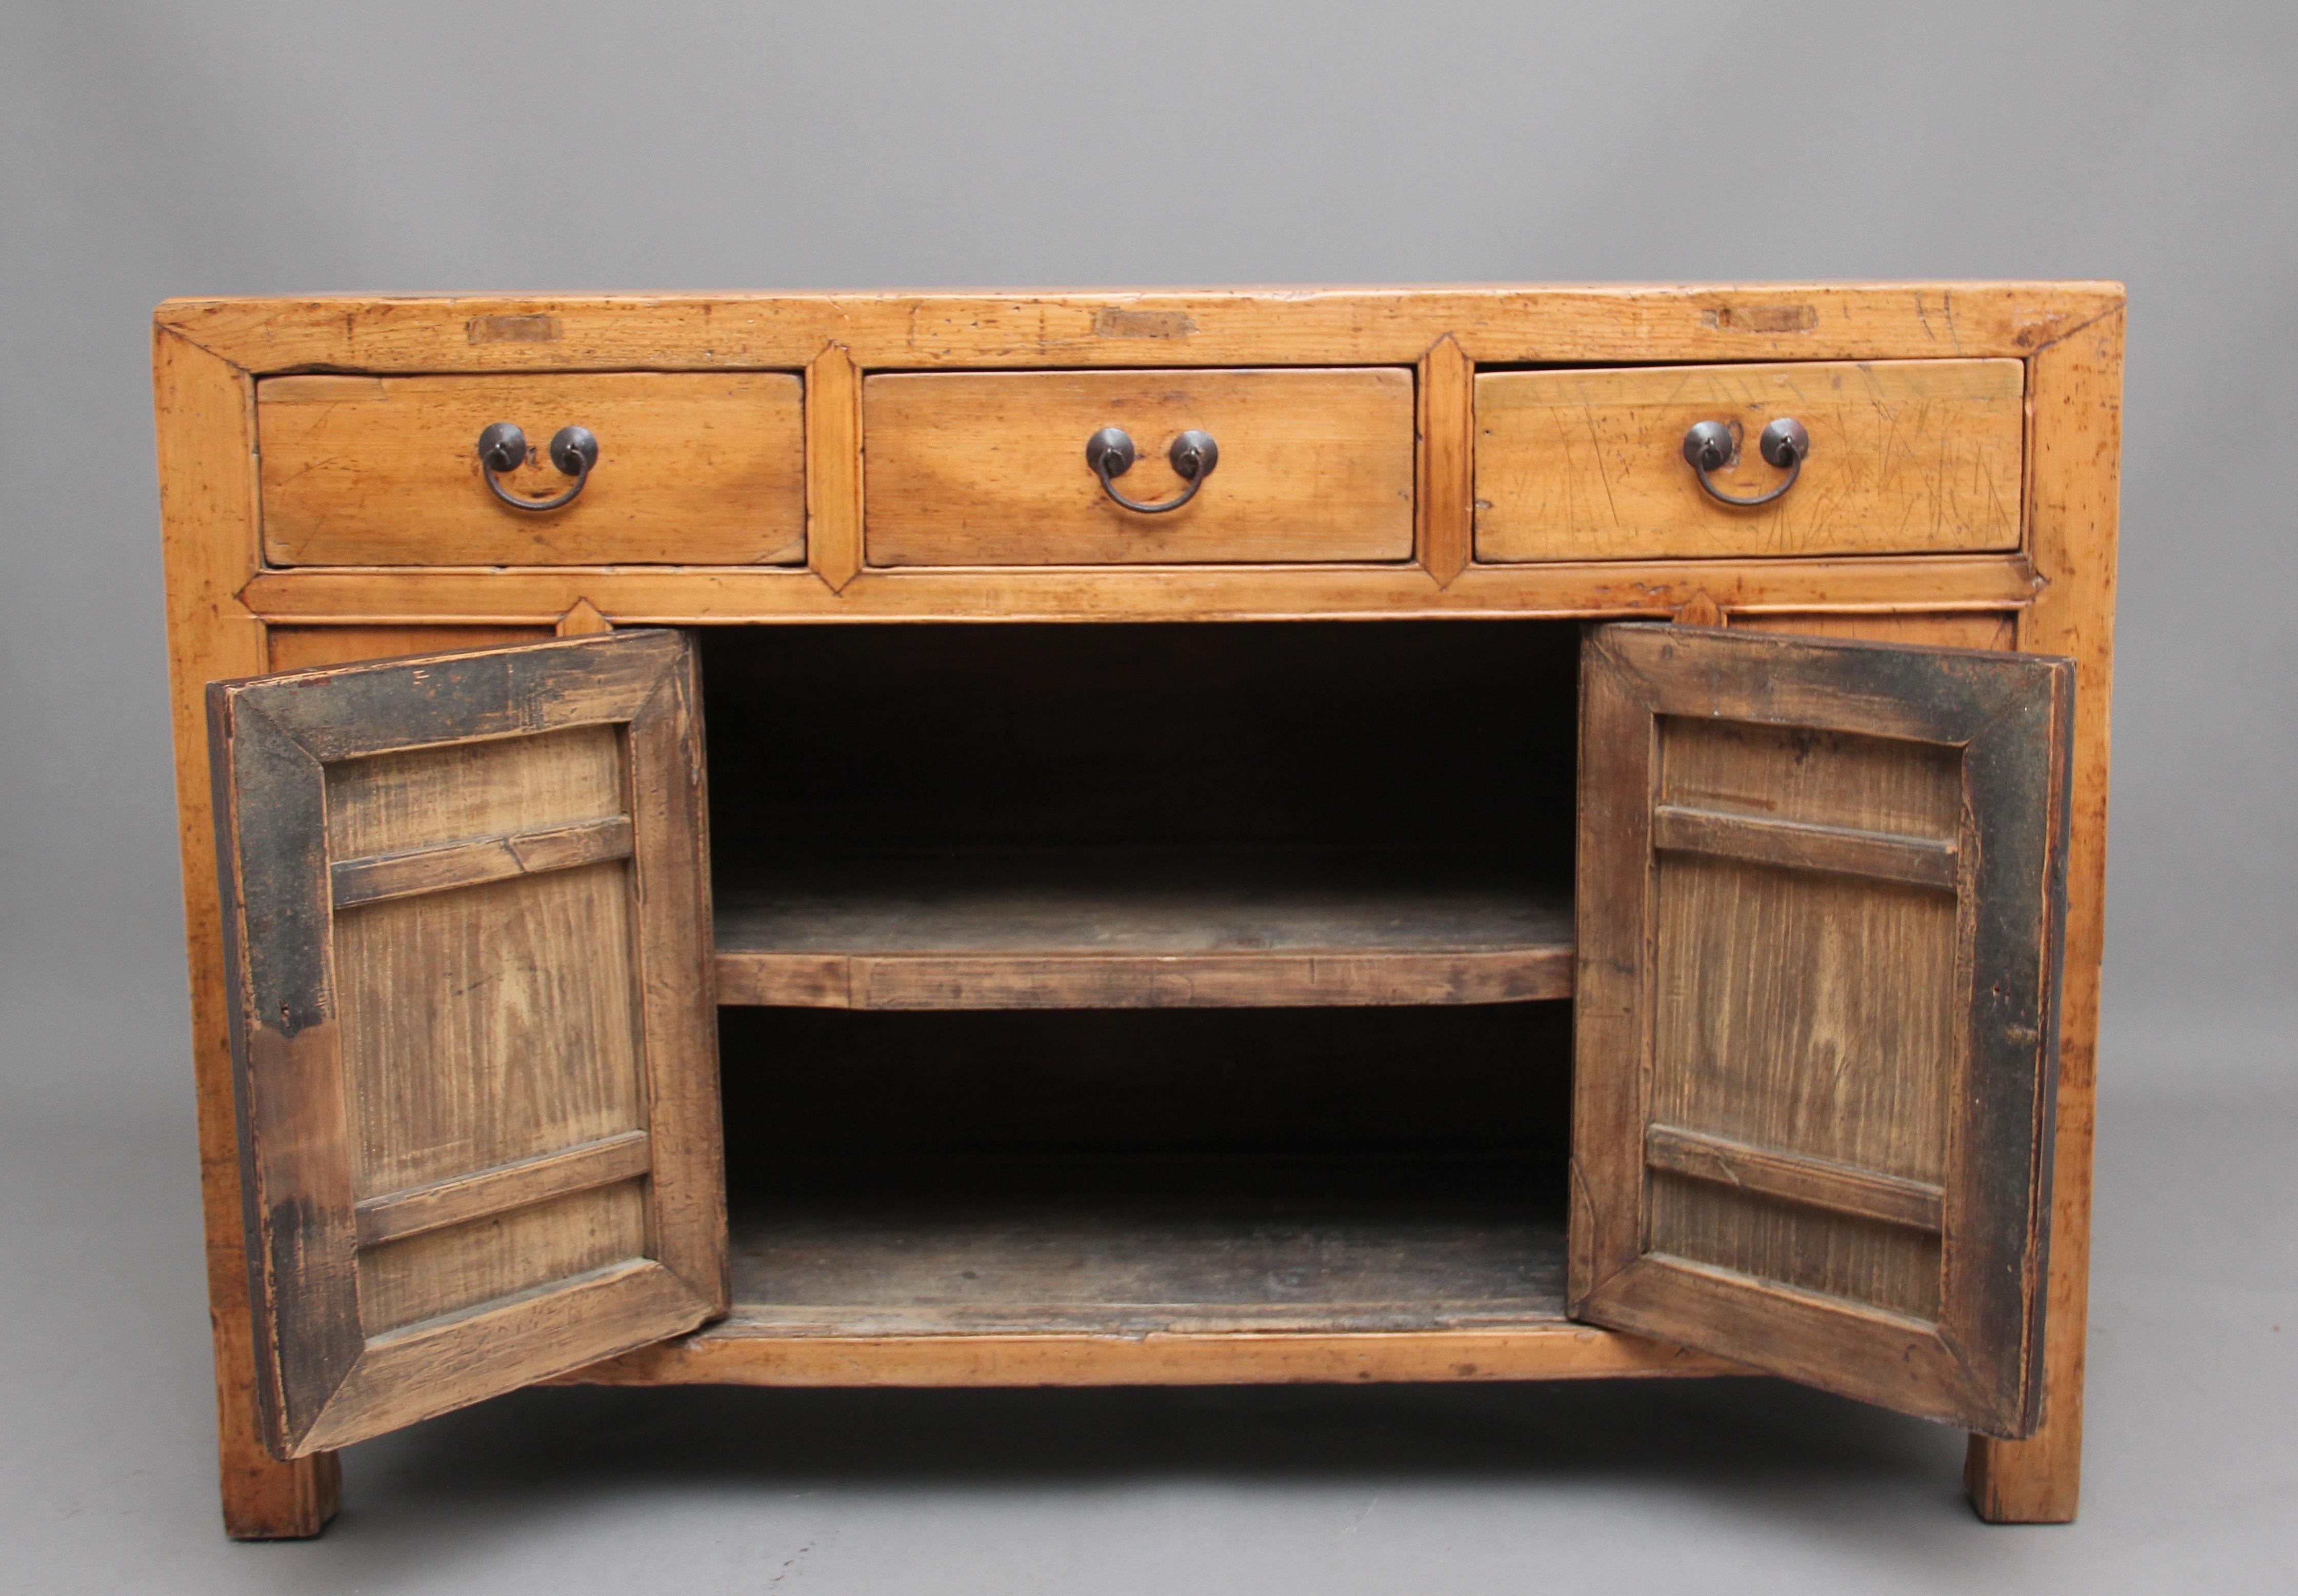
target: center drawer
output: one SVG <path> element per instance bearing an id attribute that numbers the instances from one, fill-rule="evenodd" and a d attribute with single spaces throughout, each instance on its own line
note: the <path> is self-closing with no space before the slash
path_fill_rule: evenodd
<path id="1" fill-rule="evenodd" d="M 1404 368 L 891 374 L 864 382 L 865 556 L 872 566 L 1004 566 L 1407 560 L 1412 556 L 1415 434 L 1413 376 Z M 1168 511 L 1128 509 L 1118 502 L 1087 459 L 1087 441 L 1110 427 L 1128 434 L 1135 459 L 1109 485 L 1138 506 L 1163 506 L 1193 486 L 1170 459 L 1175 439 L 1190 430 L 1211 435 L 1219 454 L 1186 503 Z"/>

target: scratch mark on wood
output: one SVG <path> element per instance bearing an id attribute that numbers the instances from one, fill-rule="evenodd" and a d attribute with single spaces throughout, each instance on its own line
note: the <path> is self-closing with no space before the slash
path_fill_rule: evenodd
<path id="1" fill-rule="evenodd" d="M 472 317 L 467 327 L 467 342 L 474 345 L 508 343 L 548 343 L 561 341 L 561 326 L 558 317 L 544 314 L 497 314 Z"/>
<path id="2" fill-rule="evenodd" d="M 1194 320 L 1184 312 L 1128 310 L 1110 305 L 1096 311 L 1093 326 L 1095 335 L 1105 338 L 1176 340 L 1188 338 L 1197 330 Z"/>

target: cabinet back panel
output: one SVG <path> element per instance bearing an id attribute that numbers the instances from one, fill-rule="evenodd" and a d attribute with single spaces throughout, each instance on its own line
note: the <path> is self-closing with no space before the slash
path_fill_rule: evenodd
<path id="1" fill-rule="evenodd" d="M 721 1010 L 722 1064 L 731 1184 L 773 1183 L 793 1159 L 1238 1157 L 1500 1154 L 1551 1175 L 1559 1195 L 1569 1114 L 1569 1005 L 1550 1003 L 1396 1009 L 1064 1011 L 926 1013 L 756 1008 Z"/>
<path id="2" fill-rule="evenodd" d="M 1404 848 L 1530 858 L 1569 878 L 1578 627 L 1569 623 L 1482 622 L 729 628 L 703 634 L 714 852 L 723 873 L 755 855 L 790 849 L 1093 848 Z"/>

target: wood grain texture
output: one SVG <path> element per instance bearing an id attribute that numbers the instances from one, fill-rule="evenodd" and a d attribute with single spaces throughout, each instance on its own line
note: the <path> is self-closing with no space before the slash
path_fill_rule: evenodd
<path id="1" fill-rule="evenodd" d="M 262 572 L 247 583 L 241 597 L 259 616 L 283 624 L 446 621 L 547 625 L 586 591 L 626 624 L 699 624 L 750 620 L 1273 620 L 1329 617 L 1439 618 L 1450 616 L 1671 617 L 1700 593 L 1725 610 L 1832 608 L 1871 614 L 1963 608 L 2015 610 L 2034 597 L 2033 573 L 2023 555 L 1824 559 L 1472 566 L 1442 591 L 1419 566 L 1199 566 L 865 570 L 834 595 L 808 573 L 759 570 L 566 571 L 318 570 Z"/>
<path id="2" fill-rule="evenodd" d="M 238 1539 L 287 1538 L 317 1534 L 340 1504 L 340 1468 L 331 1452 L 281 1463 L 264 1450 L 243 1208 L 231 1047 L 203 700 L 206 682 L 260 672 L 266 665 L 265 628 L 233 597 L 258 567 L 252 385 L 234 368 L 164 328 L 155 328 L 153 353 L 170 693 L 184 890 L 206 1273 L 215 1372 L 221 1513 L 227 1533 Z"/>
<path id="3" fill-rule="evenodd" d="M 404 673 L 350 666 L 279 674 L 271 683 L 281 690 L 266 695 L 262 712 L 277 729 L 326 765 L 376 758 L 335 778 L 339 781 L 400 780 L 400 768 L 383 757 L 414 752 L 417 790 L 435 792 L 451 808 L 482 814 L 497 801 L 546 806 L 517 810 L 548 823 L 562 777 L 554 774 L 536 797 L 525 797 L 516 762 L 499 772 L 487 762 L 457 772 L 457 759 L 435 749 L 500 739 L 537 739 L 566 731 L 584 733 L 568 743 L 604 741 L 603 725 L 636 724 L 640 672 L 620 633 L 381 662 Z M 441 819 L 399 804 L 379 803 L 360 822 L 362 852 L 442 839 Z M 606 769 L 596 751 L 579 757 L 570 748 L 562 761 L 576 790 L 598 791 Z M 427 773 L 421 754 L 437 754 L 439 773 Z M 559 745 L 551 744 L 543 757 L 559 764 Z M 644 641 L 656 649 L 665 646 L 655 633 Z"/>
<path id="4" fill-rule="evenodd" d="M 577 565 L 588 563 L 795 564 L 802 558 L 805 492 L 799 380 L 785 373 L 698 375 L 632 372 L 514 376 L 284 376 L 257 385 L 265 556 L 272 565 Z M 482 429 L 501 420 L 521 426 L 529 450 L 525 464 L 498 477 L 515 496 L 540 501 L 562 492 L 570 482 L 548 459 L 548 442 L 562 426 L 583 425 L 598 438 L 600 454 L 576 500 L 561 509 L 537 515 L 503 506 L 487 489 L 475 446 Z"/>
<path id="5" fill-rule="evenodd" d="M 1660 849 L 1787 868 L 1828 872 L 1951 889 L 1956 878 L 1955 847 L 1950 840 L 1791 822 L 1669 803 L 1655 809 L 1655 846 Z"/>
<path id="6" fill-rule="evenodd" d="M 728 1301 L 726 1187 L 711 949 L 712 906 L 699 670 L 690 640 L 680 640 L 668 668 L 655 680 L 627 734 L 632 817 L 638 839 L 631 864 L 637 903 L 638 1021 L 650 1131 L 657 1151 L 649 1183 L 652 1254 L 698 1294 L 707 1314 L 723 1313 Z"/>
<path id="7" fill-rule="evenodd" d="M 548 627 L 515 625 L 285 625 L 268 627 L 268 669 L 277 672 L 541 641 L 553 634 Z"/>
<path id="8" fill-rule="evenodd" d="M 324 773 L 335 862 L 350 863 L 516 833 L 541 831 L 623 815 L 626 779 L 621 731 L 614 724 L 591 724 L 496 743 L 448 743 L 336 760 Z"/>
<path id="9" fill-rule="evenodd" d="M 1476 377 L 1476 555 L 1486 561 L 1973 551 L 2019 547 L 2023 368 L 2015 360 L 1486 372 Z M 1710 474 L 1719 488 L 1742 498 L 1770 491 L 1781 478 L 1755 446 L 1765 426 L 1792 416 L 1808 429 L 1811 450 L 1794 488 L 1757 509 L 1723 506 L 1703 491 L 1681 451 L 1686 430 L 1699 421 L 1724 421 L 1741 441 L 1736 461 Z"/>
<path id="10" fill-rule="evenodd" d="M 1180 1385 L 1401 1383 L 1720 1376 L 1753 1372 L 1740 1365 L 1637 1336 L 1570 1323 L 1492 1331 L 1331 1333 L 1269 1330 L 1123 1336 L 1073 1333 L 823 1336 L 754 1335 L 732 1319 L 720 1327 L 589 1366 L 563 1377 L 562 1383 L 631 1385 L 717 1385 L 812 1387 L 912 1387 Z"/>
<path id="11" fill-rule="evenodd" d="M 1539 1327 L 1563 1319 L 1563 1232 L 1546 1192 L 1529 1190 L 1507 1160 L 1482 1171 L 1466 1156 L 1431 1164 L 1360 1153 L 1352 1158 L 1292 1158 L 1273 1165 L 1247 1159 L 1021 1160 L 959 1159 L 906 1172 L 895 1166 L 851 1188 L 832 1179 L 737 1205 L 732 1252 L 736 1304 L 729 1322 L 750 1336 L 922 1336 L 996 1332 L 1137 1335 L 1231 1330 L 1353 1332 Z"/>
<path id="12" fill-rule="evenodd" d="M 1892 1224 L 1814 1198 L 1825 1194 L 1807 1187 L 1793 1195 L 1757 1191 L 1736 1184 L 1682 1178 L 1676 1171 L 1656 1168 L 1648 1176 L 1647 1201 L 1651 1237 L 1646 1261 L 1672 1272 L 1708 1272 L 1732 1284 L 1738 1302 L 1713 1320 L 1699 1317 L 1691 1341 L 1704 1346 L 1756 1344 L 1803 1363 L 1833 1342 L 1797 1342 L 1765 1313 L 1775 1303 L 1800 1299 L 1821 1312 L 1844 1303 L 1930 1327 L 1941 1313 L 1942 1246 L 1937 1236 Z M 1889 1349 L 1852 1344 L 1847 1356 L 1824 1358 L 1844 1383 L 1860 1385 L 1864 1401 L 1918 1402 L 1910 1410 L 1940 1416 L 1942 1390 L 1956 1393 L 1960 1382 L 1952 1355 L 1941 1351 L 1934 1329 L 1930 1367 L 1945 1376 L 1942 1385 L 1914 1400 L 1875 1381 L 1876 1362 Z M 1648 1280 L 1650 1290 L 1640 1299 L 1624 1286 L 1599 1322 L 1624 1322 L 1640 1311 L 1661 1321 L 1672 1311 L 1663 1282 Z M 1729 1335 L 1733 1324 L 1763 1339 L 1751 1344 L 1708 1338 Z M 1699 1297 L 1689 1294 L 1673 1311 L 1684 1314 Z"/>
<path id="13" fill-rule="evenodd" d="M 1442 870 L 1416 877 L 1410 859 L 1385 865 L 1227 858 L 1211 869 L 1158 858 L 1078 856 L 1046 860 L 857 859 L 728 894 L 715 935 L 721 1002 L 895 1009 L 1360 1005 L 1528 1001 L 1569 996 L 1570 912 L 1562 902 L 1493 885 L 1479 889 L 1447 883 Z"/>
<path id="14" fill-rule="evenodd" d="M 1941 746 L 1791 725 L 1677 718 L 1666 723 L 1667 802 L 1715 814 L 1737 814 L 1781 823 L 1893 834 L 1951 845 L 1960 823 L 1962 791 L 1956 757 Z"/>
<path id="15" fill-rule="evenodd" d="M 2106 828 L 2124 328 L 2120 310 L 2037 355 L 2032 370 L 2029 516 L 2030 546 L 2050 584 L 2020 624 L 2021 649 L 2073 658 L 2077 674 L 2076 736 L 2068 858 L 2068 922 L 2058 1046 L 2061 1062 L 2049 1181 L 2053 1242 L 2044 1352 L 2046 1396 L 2042 1432 L 2021 1443 L 1972 1437 L 1965 1478 L 1979 1514 L 1994 1522 L 2066 1522 L 2075 1517 L 2079 1495 L 2100 966 L 2104 945 Z"/>
<path id="16" fill-rule="evenodd" d="M 553 629 L 555 636 L 570 637 L 602 634 L 613 631 L 613 624 L 587 598 L 578 599 L 558 620 Z"/>
<path id="17" fill-rule="evenodd" d="M 2049 1096 L 2071 671 L 2062 661 L 1749 636 L 1708 628 L 1625 626 L 1591 633 L 1584 653 L 1580 988 L 1571 1293 L 1582 1316 L 1744 1359 L 1846 1393 L 2009 1435 L 2034 1428 L 2041 1393 L 2034 1344 L 2044 1250 L 2041 1180 Z M 1949 890 L 1750 860 L 1663 852 L 1649 817 L 1672 805 L 1955 843 L 1959 866 Z M 1941 1237 L 1770 1178 L 1740 1185 L 1652 1150 L 1654 1125 L 1756 1150 L 1810 1178 L 1814 1163 L 1941 1190 Z"/>
<path id="18" fill-rule="evenodd" d="M 1575 1087 L 1569 1192 L 1567 1306 L 1580 1319 L 1593 1286 L 1643 1249 L 1644 1231 L 1641 1200 L 1649 1112 L 1639 1063 L 1650 1054 L 1653 1016 L 1639 984 L 1651 956 L 1649 932 L 1653 769 L 1657 762 L 1657 724 L 1634 680 L 1612 651 L 1595 647 L 1592 637 L 1583 644 L 1580 689 L 1578 843 L 1575 855 Z M 1620 1073 L 1622 1061 L 1635 1061 L 1629 1074 Z"/>
<path id="19" fill-rule="evenodd" d="M 645 1104 L 633 1028 L 632 888 L 627 866 L 616 864 L 393 899 L 336 914 L 334 925 L 335 996 L 355 1137 L 355 1195 L 363 1197 L 422 1185 L 644 1126 Z"/>
<path id="20" fill-rule="evenodd" d="M 833 343 L 815 356 L 807 368 L 806 418 L 807 565 L 832 594 L 841 591 L 863 568 L 864 543 L 862 376 L 847 351 Z"/>
<path id="21" fill-rule="evenodd" d="M 1936 1233 L 1941 1223 L 1944 1191 L 1934 1183 L 1913 1180 L 1824 1160 L 1655 1122 L 1647 1130 L 1646 1160 L 1650 1168 L 1714 1182 L 1761 1196 L 1770 1196 Z"/>
<path id="22" fill-rule="evenodd" d="M 1649 1112 L 1657 1121 L 1891 1176 L 1937 1183 L 1944 1179 L 1956 946 L 1955 901 L 1947 894 L 1876 886 L 1864 881 L 1661 856 L 1655 873 L 1657 997 Z M 1938 1316 L 1939 1257 L 1929 1242 L 1808 1206 L 1734 1201 L 1723 1193 L 1655 1179 L 1648 1194 L 1648 1248 L 1853 1302 L 1871 1302 L 1930 1320 Z"/>
<path id="23" fill-rule="evenodd" d="M 488 1169 L 359 1201 L 355 1205 L 358 1239 L 363 1248 L 512 1210 L 533 1203 L 638 1178 L 651 1167 L 649 1138 L 644 1130 L 630 1130 Z"/>
<path id="24" fill-rule="evenodd" d="M 1683 604 L 1676 608 L 1672 618 L 1677 624 L 1718 626 L 1725 624 L 1726 616 L 1714 596 L 1703 589 L 1695 589 Z"/>
<path id="25" fill-rule="evenodd" d="M 537 1199 L 458 1224 L 360 1245 L 357 1261 L 360 1326 L 368 1344 L 391 1333 L 535 1292 L 645 1256 L 648 1219 L 642 1185 L 634 1179 Z"/>
<path id="26" fill-rule="evenodd" d="M 246 369 L 261 372 L 326 369 L 385 372 L 800 368 L 834 340 L 864 368 L 1410 364 L 1447 334 L 1477 363 L 1817 360 L 2023 357 L 2119 309 L 2124 291 L 2115 283 L 1905 283 L 1365 287 L 605 296 L 329 296 L 172 299 L 156 311 L 160 324 Z M 500 317 L 552 325 L 551 339 L 473 339 L 472 329 Z"/>
<path id="27" fill-rule="evenodd" d="M 715 1098 L 715 1034 L 707 988 L 698 743 L 688 646 L 673 633 L 637 633 L 280 675 L 210 689 L 218 842 L 233 914 L 226 951 L 234 989 L 250 1250 L 268 1442 L 283 1455 L 332 1447 L 698 1323 L 724 1302 L 723 1187 L 715 1112 L 697 1117 L 696 1098 Z M 335 907 L 328 864 L 458 848 L 458 839 L 526 834 L 602 818 L 630 839 L 625 857 Z M 644 1131 L 644 1167 L 569 1179 L 570 1155 Z"/>
<path id="28" fill-rule="evenodd" d="M 1738 612 L 1729 617 L 1728 624 L 1735 628 L 1812 636 L 1837 637 L 1873 641 L 2009 651 L 2016 648 L 2018 612 L 2008 610 L 1934 610 L 1901 613 L 1783 612 Z"/>
<path id="29" fill-rule="evenodd" d="M 1861 879 L 1721 861 L 1660 858 L 1656 872 L 1656 926 L 1664 988 L 1657 1000 L 1654 1052 L 1671 1071 L 1653 1082 L 1652 1112 L 1662 1121 L 1907 1178 L 1937 1180 L 1944 1174 L 1956 934 L 1953 897 Z"/>
<path id="30" fill-rule="evenodd" d="M 874 566 L 1232 563 L 1410 559 L 1414 544 L 1414 399 L 1409 369 L 901 374 L 868 376 L 863 384 L 866 558 Z M 1116 505 L 1084 460 L 1085 441 L 1111 426 L 1131 434 L 1139 458 L 1115 486 L 1135 501 L 1167 503 L 1187 487 L 1166 458 L 1174 437 L 1191 427 L 1211 433 L 1219 446 L 1218 466 L 1188 504 L 1170 513 L 1145 515 Z"/>
<path id="31" fill-rule="evenodd" d="M 339 860 L 330 866 L 333 903 L 338 910 L 393 898 L 627 858 L 633 842 L 627 817 L 617 815 L 547 829 L 500 834 L 431 848 Z"/>
<path id="32" fill-rule="evenodd" d="M 1442 1005 L 1550 1000 L 1569 996 L 1573 963 L 1568 942 L 1496 952 L 1293 955 L 1210 953 L 1192 955 L 1052 955 L 983 957 L 949 954 L 892 955 L 814 955 L 728 948 L 715 957 L 719 1000 L 724 1004 L 889 1010 L 1078 1009 Z"/>
<path id="33" fill-rule="evenodd" d="M 1474 367 L 1457 342 L 1449 335 L 1437 341 L 1422 358 L 1418 373 L 1419 458 L 1418 558 L 1439 588 L 1451 585 L 1472 558 L 1474 529 Z"/>

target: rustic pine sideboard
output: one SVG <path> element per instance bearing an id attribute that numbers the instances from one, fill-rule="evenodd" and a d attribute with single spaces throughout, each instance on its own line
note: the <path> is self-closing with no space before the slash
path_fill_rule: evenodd
<path id="1" fill-rule="evenodd" d="M 2071 1518 L 2079 1459 L 2123 318 L 2120 287 L 2082 283 L 169 301 L 155 315 L 158 446 L 225 1524 L 238 1537 L 311 1535 L 335 1509 L 343 1445 L 534 1382 L 894 1386 L 1517 1380 L 1770 1372 L 1971 1431 L 1966 1484 L 1988 1520 Z"/>

